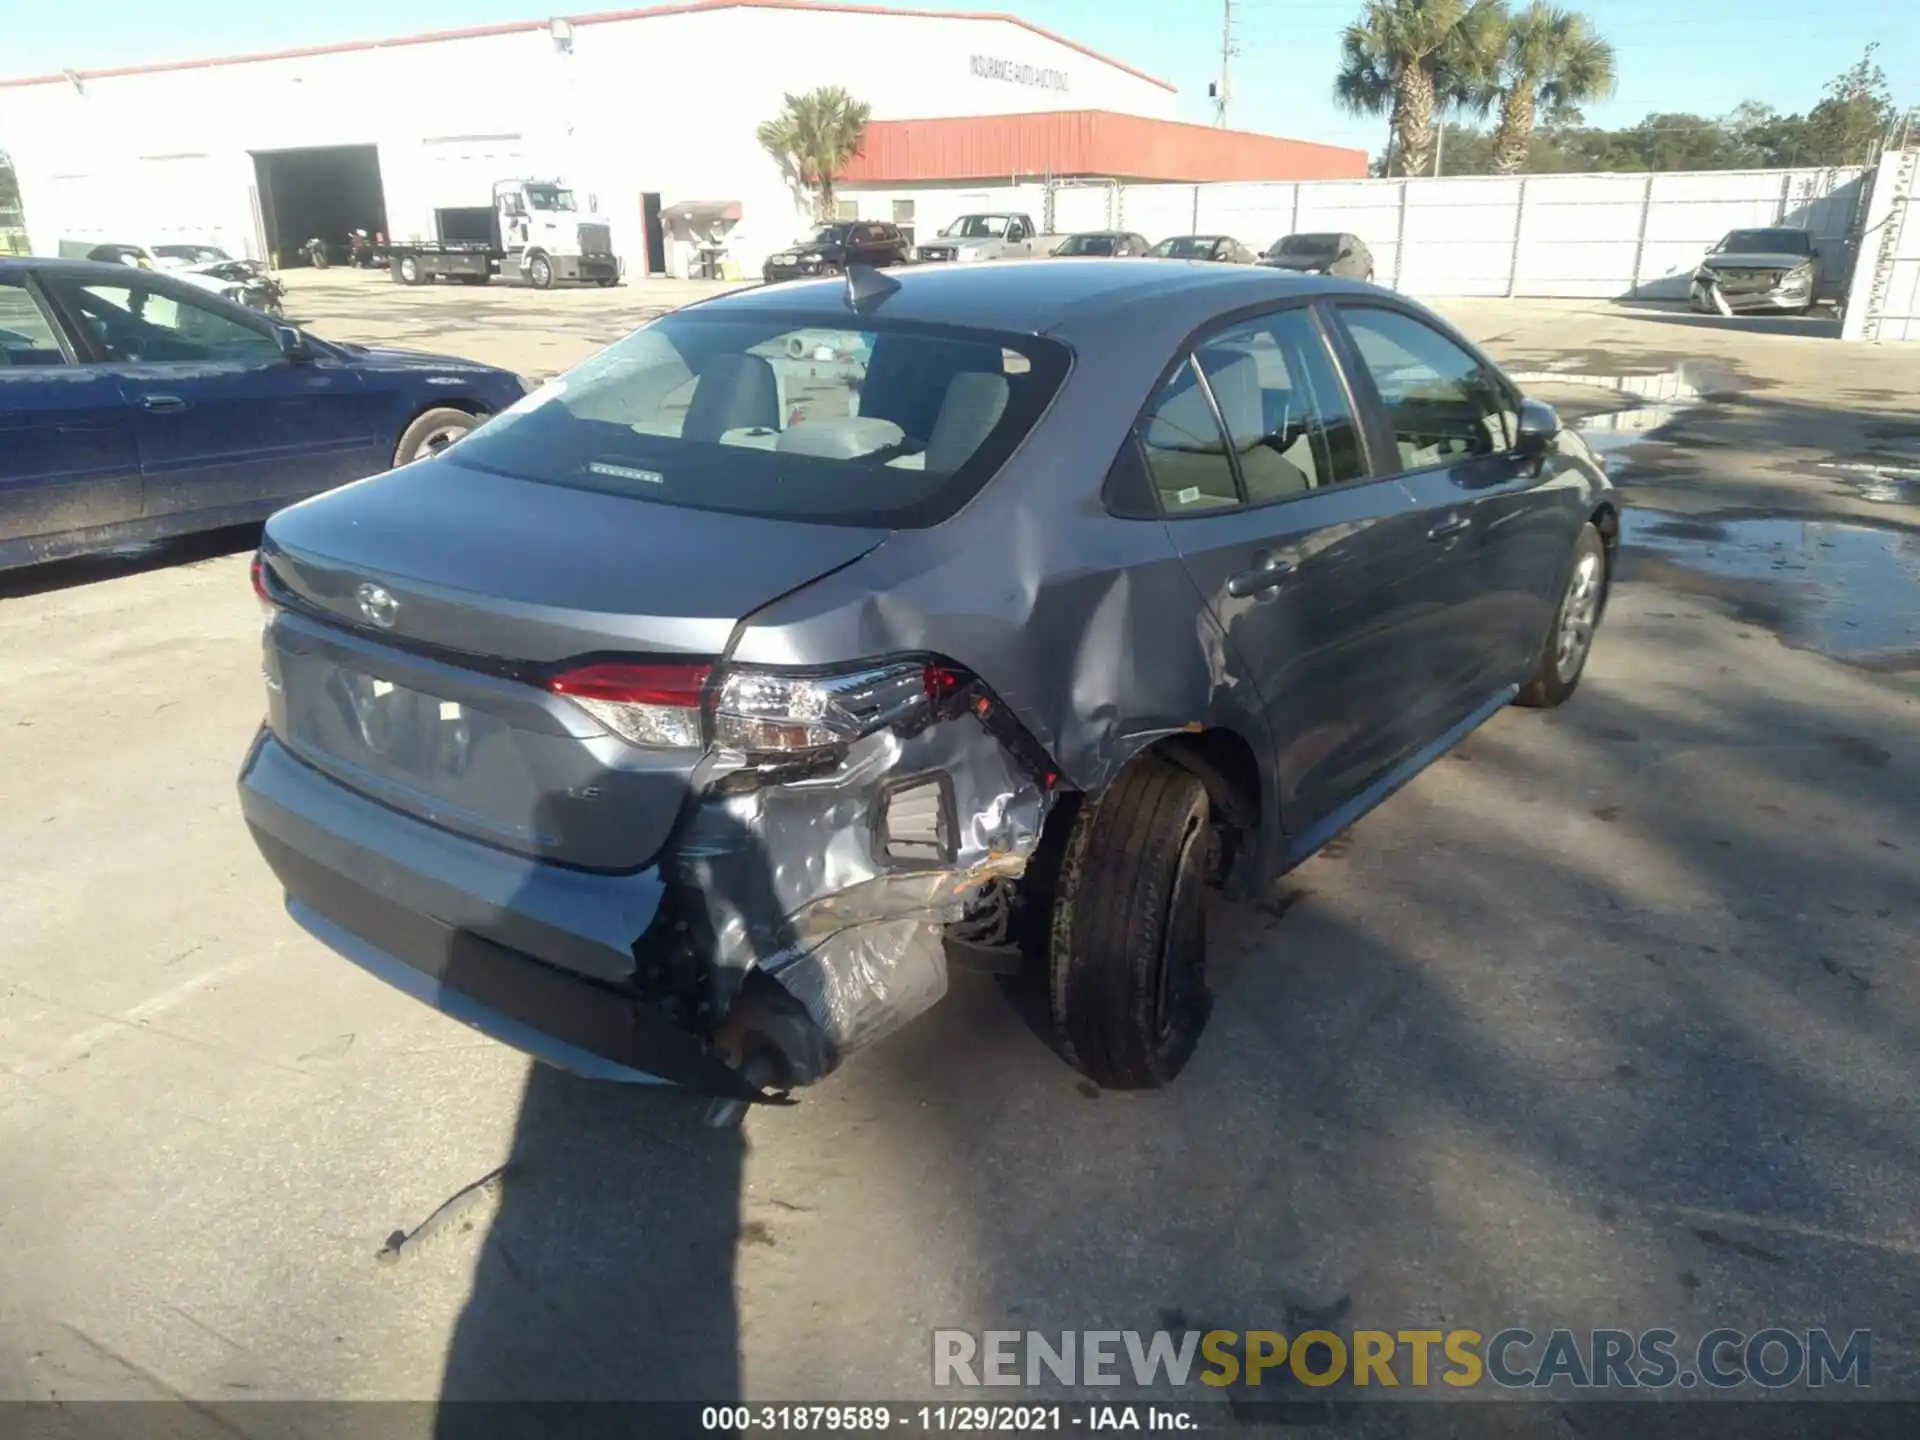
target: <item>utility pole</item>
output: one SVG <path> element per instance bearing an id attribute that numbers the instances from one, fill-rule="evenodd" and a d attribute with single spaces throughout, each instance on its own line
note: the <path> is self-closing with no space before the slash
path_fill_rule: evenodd
<path id="1" fill-rule="evenodd" d="M 1215 125 L 1222 128 L 1226 127 L 1230 88 L 1230 61 L 1238 52 L 1232 36 L 1234 0 L 1223 0 L 1223 17 L 1221 43 L 1219 79 L 1214 87 L 1215 115 Z"/>

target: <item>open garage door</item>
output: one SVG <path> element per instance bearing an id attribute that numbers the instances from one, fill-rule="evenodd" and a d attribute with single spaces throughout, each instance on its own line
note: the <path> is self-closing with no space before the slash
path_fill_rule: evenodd
<path id="1" fill-rule="evenodd" d="M 371 235 L 387 231 L 387 213 L 377 149 L 373 144 L 254 152 L 262 224 L 270 249 L 283 265 L 305 264 L 304 243 L 316 235 L 326 241 L 338 259 L 352 230 L 363 229 Z"/>

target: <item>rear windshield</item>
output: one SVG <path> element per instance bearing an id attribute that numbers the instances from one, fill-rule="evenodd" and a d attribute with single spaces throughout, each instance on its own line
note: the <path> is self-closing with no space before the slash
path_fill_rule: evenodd
<path id="1" fill-rule="evenodd" d="M 1065 347 L 1033 337 L 825 317 L 724 315 L 692 311 L 661 318 L 545 386 L 464 439 L 448 461 L 528 480 L 627 495 L 646 502 L 824 523 L 899 528 L 932 525 L 955 511 L 1005 462 L 1046 408 L 1071 363 Z"/>
<path id="2" fill-rule="evenodd" d="M 1185 236 L 1169 238 L 1158 243 L 1150 250 L 1149 255 L 1164 258 L 1204 258 L 1210 255 L 1219 237 L 1205 236 Z"/>
<path id="3" fill-rule="evenodd" d="M 1086 256 L 1113 255 L 1118 238 L 1108 234 L 1071 235 L 1060 247 L 1056 253 L 1062 255 L 1081 255 Z"/>
<path id="4" fill-rule="evenodd" d="M 1809 233 L 1803 230 L 1789 228 L 1737 230 L 1728 234 L 1716 248 L 1719 253 L 1772 253 L 1805 254 L 1809 251 Z"/>

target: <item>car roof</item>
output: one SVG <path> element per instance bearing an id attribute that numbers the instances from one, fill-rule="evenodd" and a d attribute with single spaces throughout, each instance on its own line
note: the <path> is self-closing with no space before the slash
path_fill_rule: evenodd
<path id="1" fill-rule="evenodd" d="M 1032 260 L 905 268 L 886 272 L 900 287 L 867 312 L 890 320 L 1027 334 L 1058 334 L 1071 341 L 1089 318 L 1121 310 L 1191 329 L 1222 312 L 1307 293 L 1371 293 L 1355 282 L 1254 267 L 1164 260 L 1088 258 L 1068 267 Z M 845 281 L 833 278 L 754 287 L 698 303 L 688 310 L 711 314 L 795 313 L 843 325 L 851 318 Z"/>
<path id="2" fill-rule="evenodd" d="M 139 271 L 139 267 L 116 263 L 29 255 L 18 257 L 0 257 L 0 277 L 27 272 L 65 275 L 94 280 L 125 276 L 130 269 L 152 276 L 165 276 L 165 271 Z M 131 242 L 102 242 L 132 248 L 146 249 Z"/>

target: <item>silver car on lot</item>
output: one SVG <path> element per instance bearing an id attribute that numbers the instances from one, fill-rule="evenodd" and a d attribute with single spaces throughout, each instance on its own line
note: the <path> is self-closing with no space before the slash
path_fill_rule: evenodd
<path id="1" fill-rule="evenodd" d="M 1771 313 L 1804 314 L 1814 305 L 1819 252 L 1809 231 L 1788 226 L 1730 231 L 1698 265 L 1690 282 L 1689 307 L 1699 313 L 1722 308 L 1715 303 L 1716 291 L 1730 313 Z"/>
<path id="2" fill-rule="evenodd" d="M 1577 686 L 1603 608 L 1618 525 L 1613 491 L 1586 447 L 1455 331 L 1412 301 L 1351 282 L 1209 263 L 1094 260 L 920 270 L 757 288 L 666 315 L 538 391 L 441 455 L 280 512 L 256 557 L 269 711 L 239 781 L 245 815 L 297 921 L 340 953 L 418 997 L 546 1060 L 594 1076 L 665 1079 L 732 1101 L 779 1100 L 940 999 L 951 948 L 1043 969 L 1063 1054 L 1104 1086 L 1158 1086 L 1181 1071 L 1206 1021 L 1204 887 L 1256 895 L 1509 702 L 1557 705 Z"/>

